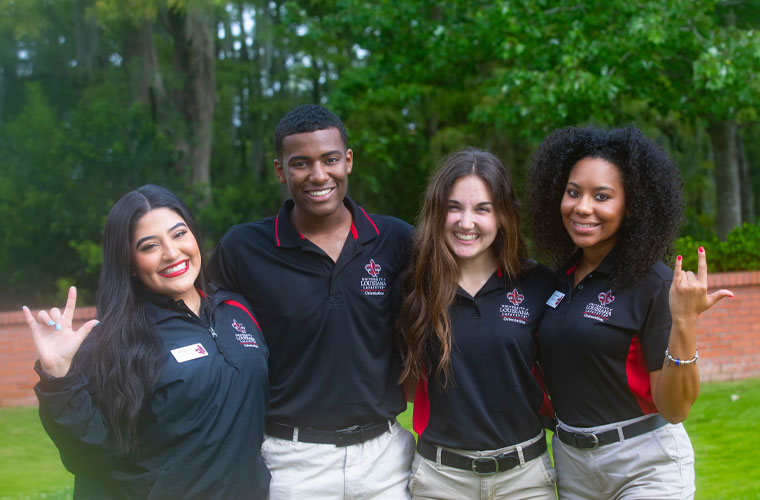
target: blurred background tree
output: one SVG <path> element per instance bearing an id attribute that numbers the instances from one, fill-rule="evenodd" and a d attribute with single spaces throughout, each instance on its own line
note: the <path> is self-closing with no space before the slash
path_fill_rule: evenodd
<path id="1" fill-rule="evenodd" d="M 755 0 L 671 0 L 554 2 L 547 0 L 491 1 L 361 0 L 0 0 L 0 306 L 3 310 L 60 301 L 68 283 L 76 283 L 90 300 L 97 280 L 103 222 L 110 206 L 125 192 L 147 182 L 165 185 L 185 198 L 199 217 L 208 250 L 231 225 L 273 214 L 286 194 L 272 175 L 272 131 L 280 116 L 295 105 L 311 102 L 327 105 L 345 120 L 356 161 L 349 192 L 371 211 L 390 213 L 413 222 L 428 174 L 446 153 L 467 145 L 491 149 L 509 165 L 520 194 L 532 151 L 544 136 L 558 127 L 579 124 L 614 126 L 634 123 L 665 147 L 679 164 L 684 179 L 687 219 L 682 233 L 696 242 L 727 238 L 730 231 L 744 223 L 755 224 L 760 206 L 760 3 Z"/>

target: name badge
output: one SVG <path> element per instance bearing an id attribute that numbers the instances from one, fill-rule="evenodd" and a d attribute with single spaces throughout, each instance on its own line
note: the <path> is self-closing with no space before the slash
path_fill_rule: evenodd
<path id="1" fill-rule="evenodd" d="M 547 305 L 553 308 L 556 308 L 565 296 L 565 294 L 559 291 L 555 290 L 548 300 L 547 299 L 546 305 Z"/>
<path id="2" fill-rule="evenodd" d="M 186 346 L 180 348 L 172 349 L 171 353 L 179 364 L 191 360 L 203 357 L 208 356 L 208 353 L 200 343 Z"/>

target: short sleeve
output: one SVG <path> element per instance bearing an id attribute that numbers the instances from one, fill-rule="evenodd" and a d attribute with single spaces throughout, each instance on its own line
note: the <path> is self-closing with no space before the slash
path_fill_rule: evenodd
<path id="1" fill-rule="evenodd" d="M 648 371 L 655 371 L 661 369 L 664 357 L 664 353 L 667 347 L 672 323 L 672 319 L 669 308 L 669 297 L 670 281 L 658 280 L 658 287 L 654 290 L 649 303 L 647 313 L 641 331 L 641 343 Z"/>
<path id="2" fill-rule="evenodd" d="M 237 292 L 241 291 L 239 283 L 237 279 L 238 273 L 234 272 L 235 257 L 230 249 L 235 245 L 230 241 L 234 239 L 232 232 L 236 228 L 232 228 L 221 240 L 210 257 L 206 269 L 206 274 L 214 289 L 220 289 Z"/>

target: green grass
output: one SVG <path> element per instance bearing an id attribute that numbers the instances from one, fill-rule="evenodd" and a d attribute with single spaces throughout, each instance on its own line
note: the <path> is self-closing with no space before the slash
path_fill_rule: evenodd
<path id="1" fill-rule="evenodd" d="M 696 461 L 697 500 L 727 500 L 760 499 L 760 448 L 755 440 L 760 433 L 760 378 L 740 381 L 703 383 L 700 396 L 685 424 L 695 449 Z M 73 490 L 73 478 L 62 466 L 56 449 L 42 429 L 36 408 L 0 408 L 0 435 L 3 439 L 0 448 L 0 500 L 12 500 L 63 499 L 70 498 Z M 412 429 L 412 405 L 398 419 L 405 428 Z"/>
<path id="2" fill-rule="evenodd" d="M 760 434 L 760 378 L 738 381 L 703 384 L 700 396 L 684 425 L 688 432 L 695 451 L 697 500 L 735 500 L 760 498 L 760 448 L 756 440 Z"/>
<path id="3" fill-rule="evenodd" d="M 42 428 L 36 408 L 0 408 L 0 434 L 2 441 L 0 448 L 0 500 L 53 499 L 62 499 L 71 498 L 73 490 L 73 476 L 62 466 L 58 452 Z"/>

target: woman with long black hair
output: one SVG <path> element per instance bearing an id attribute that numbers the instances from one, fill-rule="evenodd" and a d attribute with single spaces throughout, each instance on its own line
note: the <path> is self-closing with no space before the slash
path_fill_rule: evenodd
<path id="1" fill-rule="evenodd" d="M 109 212 L 104 233 L 102 269 L 96 299 L 98 318 L 73 331 L 76 290 L 72 287 L 64 310 L 40 311 L 36 321 L 28 307 L 23 309 L 39 355 L 35 368 L 41 377 L 36 389 L 43 425 L 60 452 L 65 467 L 75 475 L 74 498 L 252 499 L 265 498 L 270 476 L 259 455 L 268 403 L 267 349 L 255 318 L 240 296 L 224 292 L 206 296 L 201 261 L 200 236 L 192 214 L 176 196 L 162 187 L 146 185 L 123 196 Z"/>
<path id="2" fill-rule="evenodd" d="M 414 402 L 414 429 L 420 434 L 409 486 L 412 499 L 554 499 L 555 474 L 547 450 L 546 440 L 539 412 L 544 402 L 544 393 L 533 372 L 536 349 L 534 335 L 555 282 L 549 270 L 527 259 L 527 250 L 520 232 L 518 205 L 508 173 L 500 161 L 489 152 L 469 148 L 449 155 L 429 181 L 414 242 L 406 295 L 399 319 L 406 346 L 403 380 L 418 382 Z"/>

